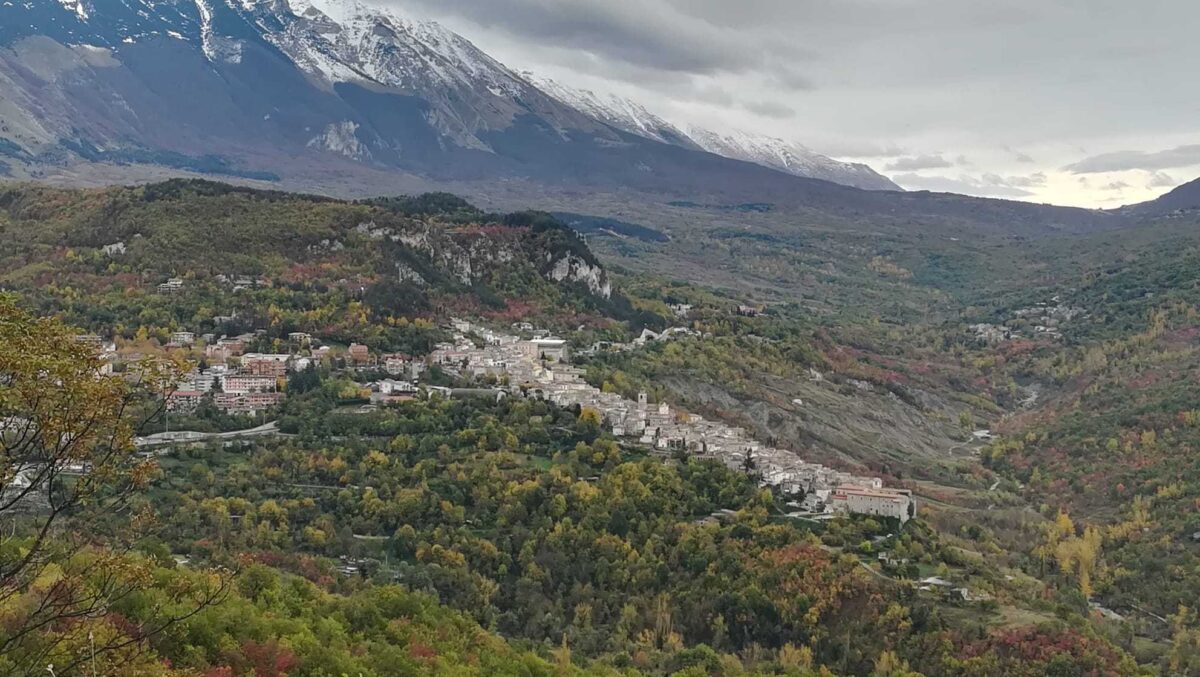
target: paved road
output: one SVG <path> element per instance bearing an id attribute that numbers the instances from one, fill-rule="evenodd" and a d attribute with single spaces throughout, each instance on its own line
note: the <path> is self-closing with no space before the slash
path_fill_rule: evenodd
<path id="1" fill-rule="evenodd" d="M 210 433 L 190 431 L 179 431 L 165 432 L 136 438 L 135 445 L 139 447 L 150 447 L 182 442 L 202 442 L 214 440 L 224 440 L 263 436 L 270 436 L 279 434 L 277 422 L 273 421 L 254 428 L 237 431 Z"/>

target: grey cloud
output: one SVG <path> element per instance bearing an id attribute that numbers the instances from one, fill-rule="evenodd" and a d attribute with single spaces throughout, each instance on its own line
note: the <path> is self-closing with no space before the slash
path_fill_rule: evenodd
<path id="1" fill-rule="evenodd" d="M 951 162 L 943 158 L 941 154 L 925 154 L 909 157 L 902 157 L 888 164 L 885 169 L 889 171 L 904 171 L 908 172 L 929 169 L 948 168 L 954 165 Z"/>
<path id="2" fill-rule="evenodd" d="M 789 118 L 795 115 L 794 109 L 782 103 L 771 101 L 757 101 L 755 102 L 747 102 L 742 106 L 747 110 L 761 116 L 773 118 Z"/>
<path id="3" fill-rule="evenodd" d="M 909 190 L 927 190 L 937 192 L 952 192 L 991 197 L 1014 198 L 1028 197 L 1034 195 L 1034 193 L 1009 181 L 1009 180 L 991 173 L 978 178 L 963 174 L 958 177 L 926 176 L 910 173 L 892 176 L 892 180 Z"/>
<path id="4" fill-rule="evenodd" d="M 1116 166 L 1158 171 L 1200 162 L 1192 151 L 1130 152 L 1091 157 L 1104 148 L 1140 148 L 1110 145 L 1114 139 L 1144 138 L 1150 151 L 1197 142 L 1200 88 L 1179 85 L 1200 69 L 1193 28 L 1200 22 L 1200 3 L 1186 0 L 1153 0 L 1149 5 L 1128 0 L 1002 0 L 993 3 L 950 0 L 479 0 L 363 0 L 369 3 L 412 7 L 413 18 L 436 18 L 511 66 L 550 75 L 569 84 L 588 79 L 587 88 L 627 95 L 679 123 L 756 129 L 805 144 L 837 158 L 897 160 L 897 173 L 919 172 L 898 160 L 938 148 L 951 164 L 963 153 L 974 163 L 941 170 L 964 171 L 981 181 L 982 172 L 1009 172 L 1015 167 L 1058 172 L 1065 164 L 1081 176 Z M 1080 202 L 1088 192 L 1100 198 L 1103 179 L 1090 186 L 1062 181 L 1039 189 L 1038 194 Z M 751 110 L 768 100 L 796 111 L 794 116 L 766 117 Z"/>
<path id="5" fill-rule="evenodd" d="M 1006 145 L 1002 147 L 1007 153 L 1011 154 L 1016 161 L 1020 163 L 1030 164 L 1035 162 L 1034 158 L 1023 152 L 1015 149 L 1010 146 Z"/>
<path id="6" fill-rule="evenodd" d="M 1156 152 L 1132 151 L 1121 151 L 1093 156 L 1064 167 L 1065 171 L 1079 174 L 1086 174 L 1133 170 L 1144 170 L 1151 171 L 1192 166 L 1200 164 L 1200 144 L 1183 146 Z"/>
<path id="7" fill-rule="evenodd" d="M 1044 172 L 1038 172 L 1025 176 L 1002 176 L 992 173 L 985 174 L 981 177 L 981 181 L 988 185 L 1001 187 L 1022 188 L 1034 188 L 1046 185 L 1047 178 Z"/>
<path id="8" fill-rule="evenodd" d="M 877 143 L 869 140 L 841 139 L 814 143 L 813 147 L 819 152 L 832 157 L 845 158 L 864 158 L 897 157 L 906 155 L 909 151 L 903 147 L 888 143 Z"/>
<path id="9" fill-rule="evenodd" d="M 770 76 L 772 82 L 783 86 L 785 89 L 795 91 L 804 91 L 816 89 L 816 85 L 811 77 L 793 68 L 784 66 L 775 70 Z"/>
<path id="10" fill-rule="evenodd" d="M 1178 185 L 1178 181 L 1165 172 L 1156 171 L 1151 172 L 1145 188 L 1152 188 L 1173 187 Z"/>
<path id="11" fill-rule="evenodd" d="M 1101 186 L 1101 190 L 1112 192 L 1122 191 L 1131 185 L 1123 181 L 1113 181 Z"/>
<path id="12" fill-rule="evenodd" d="M 451 15 L 472 23 L 486 30 L 498 30 L 520 40 L 530 40 L 567 50 L 580 50 L 593 53 L 605 61 L 627 63 L 671 72 L 706 75 L 755 71 L 769 74 L 780 83 L 811 87 L 811 82 L 795 70 L 794 64 L 811 58 L 808 52 L 797 45 L 771 36 L 763 36 L 753 39 L 676 8 L 661 0 L 580 0 L 569 2 L 538 0 L 380 0 L 437 16 Z"/>

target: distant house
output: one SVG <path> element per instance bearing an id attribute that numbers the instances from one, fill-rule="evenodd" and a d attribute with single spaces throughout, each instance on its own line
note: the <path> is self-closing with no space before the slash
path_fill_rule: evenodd
<path id="1" fill-rule="evenodd" d="M 182 278 L 170 278 L 165 282 L 158 285 L 157 288 L 158 293 L 163 294 L 172 294 L 181 290 L 184 286 L 184 282 Z"/>
<path id="2" fill-rule="evenodd" d="M 229 347 L 217 344 L 210 344 L 205 347 L 205 357 L 211 362 L 225 363 L 233 355 Z"/>
<path id="3" fill-rule="evenodd" d="M 410 382 L 385 379 L 373 384 L 373 387 L 380 392 L 387 395 L 400 394 L 406 394 L 413 395 L 418 392 L 418 388 Z"/>
<path id="4" fill-rule="evenodd" d="M 745 317 L 757 317 L 762 316 L 765 312 L 765 306 L 759 305 L 739 305 L 736 309 L 736 314 Z"/>
<path id="5" fill-rule="evenodd" d="M 275 354 L 249 353 L 242 356 L 241 360 L 243 371 L 248 374 L 258 376 L 269 376 L 275 378 L 284 376 L 292 357 L 287 354 Z"/>
<path id="6" fill-rule="evenodd" d="M 235 357 L 244 354 L 246 342 L 240 338 L 220 338 L 216 344 L 216 348 L 223 350 L 226 357 Z"/>
<path id="7" fill-rule="evenodd" d="M 693 309 L 693 305 L 680 303 L 668 305 L 670 309 L 675 316 L 681 318 L 685 317 L 690 314 Z"/>
<path id="8" fill-rule="evenodd" d="M 386 354 L 381 357 L 381 363 L 385 371 L 389 374 L 395 376 L 403 374 L 408 371 L 413 360 L 407 355 L 395 353 L 393 354 Z"/>
<path id="9" fill-rule="evenodd" d="M 49 508 L 49 485 L 41 475 L 46 466 L 38 466 L 30 465 L 17 470 L 7 482 L 0 486 L 0 507 L 4 508 L 6 513 L 35 513 L 44 511 Z"/>
<path id="10" fill-rule="evenodd" d="M 194 332 L 182 331 L 172 332 L 170 337 L 170 341 L 169 345 L 176 346 L 190 346 L 194 344 L 196 339 Z"/>
<path id="11" fill-rule="evenodd" d="M 371 404 L 382 404 L 402 402 L 415 399 L 419 391 L 412 383 L 405 381 L 398 381 L 390 379 L 386 379 L 372 384 L 372 393 L 370 398 Z"/>
<path id="12" fill-rule="evenodd" d="M 104 341 L 99 335 L 91 334 L 81 334 L 74 337 L 76 342 L 87 345 L 94 348 L 98 352 L 100 352 L 104 346 Z"/>
<path id="13" fill-rule="evenodd" d="M 244 359 L 242 363 L 244 373 L 255 376 L 266 376 L 274 378 L 284 377 L 288 368 L 286 363 L 269 360 L 256 360 L 247 362 Z"/>

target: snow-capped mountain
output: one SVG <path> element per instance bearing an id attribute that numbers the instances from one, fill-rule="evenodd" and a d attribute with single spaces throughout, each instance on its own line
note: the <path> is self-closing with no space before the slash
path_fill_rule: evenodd
<path id="1" fill-rule="evenodd" d="M 798 143 L 776 138 L 735 131 L 720 133 L 696 126 L 678 127 L 629 98 L 573 88 L 550 79 L 539 78 L 529 73 L 521 73 L 527 80 L 551 96 L 617 129 L 661 142 L 705 151 L 728 158 L 749 162 L 797 176 L 820 179 L 869 190 L 903 190 L 899 186 L 864 164 L 842 162 L 818 153 Z"/>
<path id="2" fill-rule="evenodd" d="M 799 184 L 782 172 L 872 188 L 891 187 L 863 172 L 790 146 L 783 150 L 737 137 L 684 131 L 633 102 L 575 90 L 515 73 L 464 38 L 440 26 L 355 0 L 17 0 L 0 3 L 0 175 L 37 176 L 46 168 L 82 163 L 158 165 L 191 171 L 266 179 L 297 177 L 319 187 L 331 167 L 347 178 L 369 171 L 374 180 L 392 171 L 435 181 L 520 183 L 527 191 L 539 185 L 608 190 L 629 189 L 684 197 L 723 194 L 739 200 L 751 192 L 797 199 L 803 195 L 843 200 L 825 184 Z"/>
<path id="3" fill-rule="evenodd" d="M 598 94 L 590 90 L 577 89 L 548 78 L 541 78 L 531 73 L 525 72 L 521 75 L 529 82 L 556 99 L 608 125 L 626 132 L 661 142 L 697 150 L 701 149 L 684 131 L 630 99 L 611 94 Z"/>
<path id="4" fill-rule="evenodd" d="M 798 176 L 819 179 L 870 190 L 888 190 L 901 191 L 901 187 L 865 164 L 842 162 L 818 153 L 800 144 L 773 137 L 758 135 L 737 131 L 719 133 L 690 125 L 686 131 L 690 139 L 706 151 L 729 158 L 750 162 Z"/>
<path id="5" fill-rule="evenodd" d="M 260 21 L 266 39 L 286 54 L 300 68 L 329 87 L 342 83 L 362 82 L 400 92 L 422 94 L 433 106 L 425 117 L 437 130 L 463 148 L 489 151 L 488 143 L 479 136 L 481 132 L 508 128 L 516 117 L 530 112 L 559 129 L 583 129 L 600 132 L 600 128 L 574 110 L 557 103 L 465 39 L 436 23 L 403 17 L 390 10 L 368 6 L 356 0 L 286 0 L 294 18 L 259 4 L 254 11 L 260 15 L 266 11 L 272 18 L 283 17 L 282 30 L 271 30 L 269 23 Z"/>

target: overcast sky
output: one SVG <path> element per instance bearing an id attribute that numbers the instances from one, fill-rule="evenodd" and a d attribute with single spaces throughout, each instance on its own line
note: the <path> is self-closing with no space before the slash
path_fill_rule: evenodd
<path id="1" fill-rule="evenodd" d="M 573 86 L 630 96 L 673 122 L 758 131 L 795 140 L 836 158 L 867 162 L 907 188 L 951 191 L 1065 204 L 1108 207 L 1147 199 L 1200 175 L 1200 0 L 367 0 L 404 9 L 415 17 L 438 19 L 516 70 L 531 70 Z"/>

